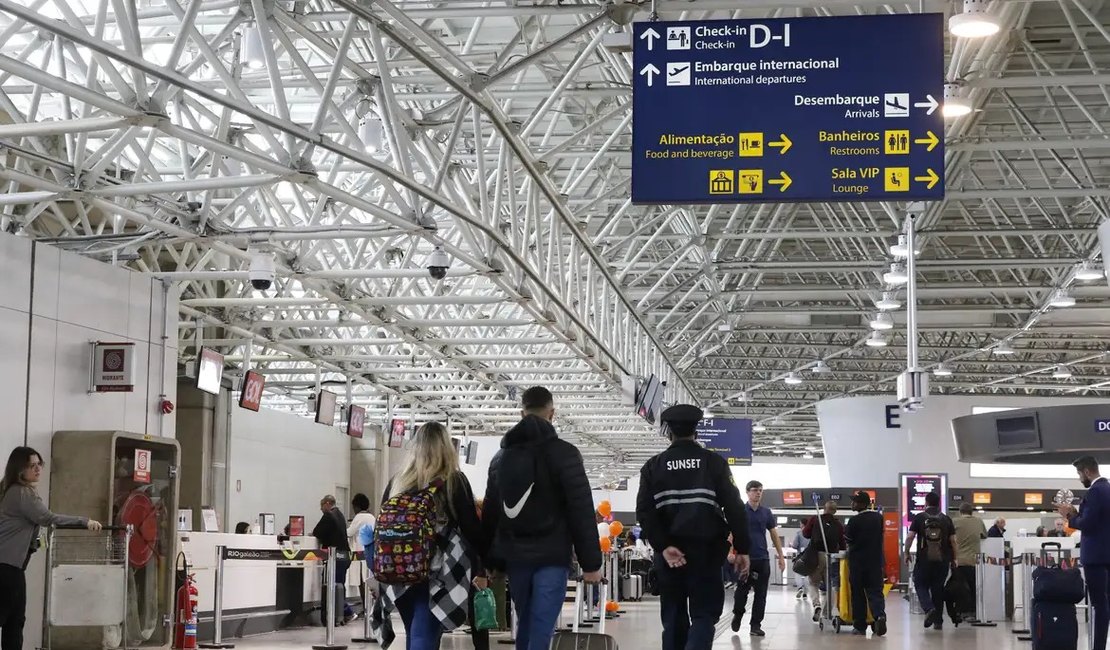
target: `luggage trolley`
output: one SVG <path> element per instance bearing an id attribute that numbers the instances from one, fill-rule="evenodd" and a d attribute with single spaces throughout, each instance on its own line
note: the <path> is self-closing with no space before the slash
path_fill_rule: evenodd
<path id="1" fill-rule="evenodd" d="M 51 649 L 51 628 L 56 627 L 101 627 L 103 648 L 126 647 L 128 592 L 128 552 L 133 526 L 105 526 L 101 531 L 93 532 L 81 527 L 53 527 L 47 532 L 45 593 L 43 617 L 42 649 Z"/>

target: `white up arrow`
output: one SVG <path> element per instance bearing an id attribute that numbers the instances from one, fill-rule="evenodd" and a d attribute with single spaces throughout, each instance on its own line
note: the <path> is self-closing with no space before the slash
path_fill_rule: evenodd
<path id="1" fill-rule="evenodd" d="M 656 39 L 661 38 L 661 35 L 655 30 L 649 27 L 641 34 L 640 39 L 642 40 L 647 39 L 647 46 L 649 51 L 653 50 L 653 45 Z"/>
<path id="2" fill-rule="evenodd" d="M 661 71 L 654 65 L 649 63 L 645 67 L 641 69 L 640 74 L 647 76 L 647 84 L 650 88 L 653 84 L 653 80 L 655 75 L 660 74 Z"/>

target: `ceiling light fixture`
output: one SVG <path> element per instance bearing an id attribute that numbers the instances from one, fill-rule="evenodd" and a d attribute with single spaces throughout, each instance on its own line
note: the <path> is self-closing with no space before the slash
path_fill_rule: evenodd
<path id="1" fill-rule="evenodd" d="M 785 384 L 792 385 L 800 385 L 803 381 L 802 377 L 796 372 L 790 372 L 783 380 Z"/>
<path id="2" fill-rule="evenodd" d="M 897 258 L 907 258 L 909 255 L 909 249 L 906 235 L 899 234 L 896 243 L 890 246 L 889 251 L 891 255 Z M 915 241 L 914 254 L 915 257 L 919 255 L 921 251 L 919 243 Z"/>
<path id="3" fill-rule="evenodd" d="M 1015 354 L 1014 348 L 1007 342 L 1003 341 L 992 350 L 993 354 L 1000 356 L 1007 356 Z"/>
<path id="4" fill-rule="evenodd" d="M 1055 379 L 1067 379 L 1072 377 L 1073 375 L 1071 371 L 1067 366 L 1063 365 L 1057 365 L 1054 370 L 1052 376 Z"/>
<path id="5" fill-rule="evenodd" d="M 876 331 L 871 334 L 865 342 L 868 347 L 885 347 L 889 344 L 886 338 L 881 332 Z"/>
<path id="6" fill-rule="evenodd" d="M 786 452 L 781 448 L 777 448 L 773 449 L 773 451 L 774 454 L 782 454 Z"/>
<path id="7" fill-rule="evenodd" d="M 358 131 L 359 137 L 362 142 L 367 153 L 373 154 L 382 150 L 384 139 L 384 126 L 380 119 L 372 113 L 367 113 L 360 122 Z"/>
<path id="8" fill-rule="evenodd" d="M 876 314 L 869 324 L 872 329 L 878 331 L 886 331 L 894 329 L 894 322 L 892 317 L 889 313 L 881 312 Z"/>
<path id="9" fill-rule="evenodd" d="M 780 438 L 776 438 L 778 439 L 773 440 L 773 444 L 781 446 L 781 445 L 786 444 L 784 440 Z"/>
<path id="10" fill-rule="evenodd" d="M 953 373 L 951 369 L 946 366 L 942 361 L 933 369 L 933 374 L 938 377 L 944 377 L 951 376 Z"/>
<path id="11" fill-rule="evenodd" d="M 889 285 L 902 285 L 907 283 L 909 279 L 903 264 L 896 262 L 892 263 L 888 272 L 884 273 L 883 278 L 884 282 Z"/>
<path id="12" fill-rule="evenodd" d="M 761 433 L 766 431 L 766 426 L 761 422 L 756 422 L 753 426 L 753 432 Z"/>
<path id="13" fill-rule="evenodd" d="M 1076 303 L 1076 299 L 1065 289 L 1057 289 L 1049 300 L 1049 305 L 1054 308 L 1067 308 L 1074 307 Z"/>
<path id="14" fill-rule="evenodd" d="M 970 100 L 961 86 L 957 84 L 950 83 L 944 85 L 944 102 L 942 108 L 942 115 L 946 118 L 957 118 L 970 114 L 973 110 Z"/>
<path id="15" fill-rule="evenodd" d="M 803 454 L 802 458 L 805 459 L 813 459 L 814 455 L 812 453 L 806 452 L 808 453 Z"/>
<path id="16" fill-rule="evenodd" d="M 1002 27 L 997 16 L 988 13 L 989 0 L 964 0 L 962 13 L 952 15 L 948 22 L 949 30 L 952 35 L 961 38 L 985 38 L 998 33 Z"/>
<path id="17" fill-rule="evenodd" d="M 812 366 L 811 372 L 814 374 L 825 374 L 831 372 L 831 369 L 823 359 L 819 359 L 813 367 Z"/>
<path id="18" fill-rule="evenodd" d="M 894 292 L 883 292 L 881 299 L 875 302 L 876 308 L 882 311 L 890 311 L 899 309 L 901 307 L 901 303 L 895 298 Z"/>
<path id="19" fill-rule="evenodd" d="M 1091 281 L 1098 280 L 1104 277 L 1104 271 L 1089 261 L 1085 261 L 1080 263 L 1075 272 L 1075 279 L 1082 281 Z"/>
<path id="20" fill-rule="evenodd" d="M 265 52 L 265 48 L 262 37 L 261 30 L 257 23 L 253 23 L 245 29 L 243 37 L 243 60 L 247 68 L 254 70 L 260 70 L 266 67 Z"/>

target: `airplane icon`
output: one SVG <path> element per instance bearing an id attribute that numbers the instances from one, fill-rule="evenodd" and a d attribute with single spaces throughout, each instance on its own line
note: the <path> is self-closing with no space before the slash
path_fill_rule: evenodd
<path id="1" fill-rule="evenodd" d="M 886 93 L 884 96 L 884 117 L 908 117 L 910 110 L 910 100 L 909 93 Z"/>

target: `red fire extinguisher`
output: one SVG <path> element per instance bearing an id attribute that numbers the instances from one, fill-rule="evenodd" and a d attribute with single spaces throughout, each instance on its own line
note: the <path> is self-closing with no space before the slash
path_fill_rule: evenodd
<path id="1" fill-rule="evenodd" d="M 194 581 L 194 576 L 188 573 L 188 567 L 186 563 L 182 586 L 177 590 L 176 605 L 175 632 L 174 648 L 182 650 L 192 650 L 197 648 L 197 634 L 199 593 Z"/>

